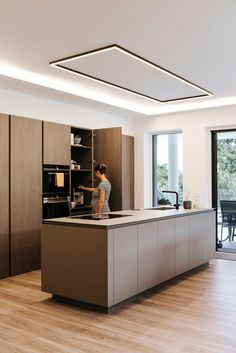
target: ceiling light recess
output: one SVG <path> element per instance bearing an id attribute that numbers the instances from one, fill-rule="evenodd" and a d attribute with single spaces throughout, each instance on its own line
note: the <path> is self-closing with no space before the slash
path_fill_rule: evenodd
<path id="1" fill-rule="evenodd" d="M 174 73 L 169 71 L 158 65 L 115 44 L 109 46 L 93 50 L 50 62 L 50 65 L 77 75 L 86 77 L 90 79 L 134 94 L 140 96 L 162 103 L 172 102 L 189 99 L 211 96 L 212 93 Z"/>

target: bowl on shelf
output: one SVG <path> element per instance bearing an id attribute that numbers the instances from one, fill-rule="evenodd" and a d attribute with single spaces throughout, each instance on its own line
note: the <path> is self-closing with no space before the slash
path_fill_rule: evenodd
<path id="1" fill-rule="evenodd" d="M 75 145 L 79 145 L 81 141 L 81 137 L 76 135 L 74 138 L 74 143 Z"/>

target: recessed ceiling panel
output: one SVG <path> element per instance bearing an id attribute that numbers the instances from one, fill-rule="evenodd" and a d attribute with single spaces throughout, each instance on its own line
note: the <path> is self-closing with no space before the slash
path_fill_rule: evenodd
<path id="1" fill-rule="evenodd" d="M 103 48 L 55 61 L 50 64 L 56 67 L 103 82 L 103 83 L 108 84 L 163 103 L 167 102 L 200 97 L 211 95 L 211 93 L 189 81 L 151 62 L 116 45 Z"/>

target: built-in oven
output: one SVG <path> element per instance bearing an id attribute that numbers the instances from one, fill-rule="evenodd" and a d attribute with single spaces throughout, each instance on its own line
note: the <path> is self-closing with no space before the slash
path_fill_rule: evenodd
<path id="1" fill-rule="evenodd" d="M 70 215 L 70 197 L 68 196 L 66 197 L 43 197 L 43 218 L 45 219 L 61 217 L 66 217 Z"/>
<path id="2" fill-rule="evenodd" d="M 61 217 L 65 217 L 70 215 L 70 166 L 50 165 L 44 165 L 43 168 L 43 217 L 44 219 Z"/>
<path id="3" fill-rule="evenodd" d="M 70 192 L 70 167 L 68 166 L 48 165 L 44 165 L 43 170 L 43 194 L 46 195 L 50 195 L 55 194 L 63 196 L 63 194 L 69 194 Z"/>

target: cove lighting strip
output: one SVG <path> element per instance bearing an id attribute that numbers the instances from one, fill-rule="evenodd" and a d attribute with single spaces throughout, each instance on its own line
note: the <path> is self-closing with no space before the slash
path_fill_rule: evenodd
<path id="1" fill-rule="evenodd" d="M 164 68 L 151 62 L 151 61 L 145 59 L 140 56 L 133 53 L 115 44 L 109 46 L 93 50 L 83 53 L 75 55 L 58 60 L 50 62 L 49 64 L 54 67 L 58 68 L 62 70 L 67 71 L 80 76 L 86 77 L 92 80 L 97 82 L 101 82 L 106 85 L 115 87 L 123 91 L 129 92 L 134 94 L 140 96 L 162 103 L 174 102 L 183 100 L 190 99 L 200 98 L 213 95 L 212 93 L 189 81 L 180 76 L 175 74 Z M 68 67 L 65 64 L 79 58 L 86 57 L 94 55 L 98 53 L 105 52 L 109 51 L 115 49 L 132 58 L 161 72 L 182 82 L 192 87 L 201 92 L 201 94 L 197 95 L 180 98 L 166 100 L 162 100 L 152 97 L 146 95 L 135 91 L 104 80 L 76 70 Z"/>

